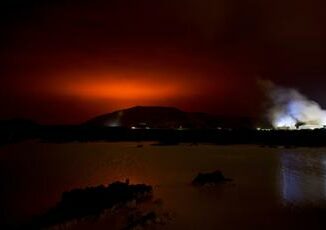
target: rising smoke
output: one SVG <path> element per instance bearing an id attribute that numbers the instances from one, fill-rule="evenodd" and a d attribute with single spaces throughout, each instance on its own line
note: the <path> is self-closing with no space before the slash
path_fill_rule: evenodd
<path id="1" fill-rule="evenodd" d="M 323 110 L 318 103 L 314 101 L 309 99 L 305 96 L 301 94 L 298 90 L 290 88 L 280 87 L 269 81 L 261 81 L 262 84 L 267 95 L 270 100 L 270 105 L 267 112 L 268 118 L 273 127 L 279 129 L 308 129 L 323 128 L 326 124 L 326 110 Z"/>

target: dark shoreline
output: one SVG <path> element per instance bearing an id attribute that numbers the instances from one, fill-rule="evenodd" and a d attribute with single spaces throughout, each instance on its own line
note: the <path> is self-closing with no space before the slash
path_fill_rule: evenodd
<path id="1" fill-rule="evenodd" d="M 208 143 L 224 145 L 239 144 L 255 144 L 270 147 L 276 146 L 293 147 L 299 146 L 308 147 L 317 147 L 326 146 L 326 129 L 304 130 L 267 130 L 245 129 L 133 129 L 121 127 L 106 127 L 78 125 L 55 125 L 51 126 L 37 125 L 32 125 L 26 126 L 22 126 L 13 126 L 2 127 L 0 133 L 1 140 L 0 145 L 20 142 L 26 140 L 39 140 L 43 142 L 57 143 L 76 142 L 109 141 L 155 141 L 162 145 L 174 145 L 180 143 L 190 143 L 194 144 L 201 143 Z"/>

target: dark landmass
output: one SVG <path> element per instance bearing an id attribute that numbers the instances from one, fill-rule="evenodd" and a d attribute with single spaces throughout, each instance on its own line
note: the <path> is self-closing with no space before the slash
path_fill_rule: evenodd
<path id="1" fill-rule="evenodd" d="M 0 146 L 4 144 L 13 143 L 21 141 L 28 139 L 39 138 L 41 126 L 34 122 L 29 120 L 23 119 L 12 119 L 10 120 L 4 120 L 0 121 Z"/>
<path id="2" fill-rule="evenodd" d="M 185 112 L 173 107 L 149 106 L 137 106 L 126 109 L 117 111 L 111 113 L 102 115 L 94 118 L 84 123 L 84 125 L 91 126 L 103 126 L 116 127 L 114 126 L 127 127 L 144 128 L 165 129 L 188 128 L 192 129 L 223 128 L 249 128 L 253 127 L 253 119 L 246 117 L 229 117 L 212 115 L 205 113 Z"/>
<path id="3" fill-rule="evenodd" d="M 255 144 L 267 147 L 284 146 L 284 147 L 307 146 L 311 147 L 326 146 L 326 129 L 304 130 L 258 130 L 249 122 L 239 118 L 230 123 L 229 120 L 217 119 L 205 114 L 197 113 L 185 113 L 175 108 L 163 107 L 133 107 L 133 108 L 119 111 L 106 115 L 100 116 L 82 124 L 78 125 L 40 125 L 30 121 L 24 120 L 13 120 L 0 122 L 0 145 L 19 142 L 25 140 L 39 140 L 43 142 L 63 143 L 68 142 L 112 141 L 154 141 L 161 145 L 175 145 L 181 142 L 196 144 L 199 143 L 228 144 Z M 116 121 L 117 117 L 119 117 L 119 122 Z"/>
<path id="4" fill-rule="evenodd" d="M 134 129 L 119 127 L 95 127 L 80 125 L 43 126 L 38 125 L 31 127 L 21 127 L 12 129 L 10 128 L 4 129 L 0 128 L 1 145 L 20 142 L 26 140 L 38 140 L 42 142 L 58 143 L 77 142 L 110 141 L 155 141 L 159 145 L 176 145 L 180 143 L 189 143 L 193 144 L 204 143 L 208 143 L 224 145 L 239 144 L 256 144 L 265 147 L 271 147 L 282 146 L 288 148 L 298 146 L 304 146 L 311 147 L 326 146 L 326 129 L 310 130 L 276 130 L 264 131 L 252 129 L 161 129 Z"/>
<path id="5" fill-rule="evenodd" d="M 115 182 L 107 186 L 102 185 L 95 187 L 90 187 L 83 189 L 75 189 L 71 191 L 63 193 L 61 200 L 56 206 L 44 215 L 37 218 L 30 224 L 26 226 L 29 229 L 41 229 L 63 223 L 88 217 L 100 215 L 104 210 L 126 205 L 129 202 L 134 201 L 138 203 L 144 202 L 152 199 L 153 193 L 153 189 L 151 186 L 143 184 L 130 185 L 127 183 L 119 182 Z M 136 225 L 144 219 L 152 218 L 155 213 L 148 216 L 143 216 L 137 222 L 132 222 L 131 225 Z"/>

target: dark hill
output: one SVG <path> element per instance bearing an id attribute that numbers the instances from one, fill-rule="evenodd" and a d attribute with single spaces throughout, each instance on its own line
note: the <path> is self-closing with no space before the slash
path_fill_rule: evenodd
<path id="1" fill-rule="evenodd" d="M 213 128 L 221 127 L 223 128 L 230 127 L 251 127 L 251 123 L 250 119 L 240 118 L 225 118 L 211 115 L 204 113 L 197 113 L 185 112 L 173 107 L 145 106 L 138 106 L 117 111 L 99 116 L 88 121 L 83 125 L 93 126 L 126 127 L 135 127 L 144 128 L 148 127 L 153 128 Z"/>

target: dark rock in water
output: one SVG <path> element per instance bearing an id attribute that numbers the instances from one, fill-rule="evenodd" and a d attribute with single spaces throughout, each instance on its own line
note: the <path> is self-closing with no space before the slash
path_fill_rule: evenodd
<path id="1" fill-rule="evenodd" d="M 196 176 L 192 182 L 192 185 L 196 186 L 215 185 L 225 182 L 230 181 L 232 180 L 225 177 L 221 171 L 217 170 L 216 171 L 209 173 L 200 173 Z"/>
<path id="2" fill-rule="evenodd" d="M 133 201 L 140 202 L 150 200 L 152 199 L 153 191 L 152 187 L 148 185 L 142 184 L 131 185 L 127 182 L 115 182 L 107 186 L 102 185 L 95 187 L 88 187 L 84 189 L 75 189 L 71 191 L 63 193 L 61 200 L 57 205 L 46 214 L 37 219 L 32 225 L 33 228 L 42 228 L 70 221 L 76 219 L 80 219 L 86 217 L 99 215 L 102 211 L 120 206 L 126 205 L 128 202 Z"/>

